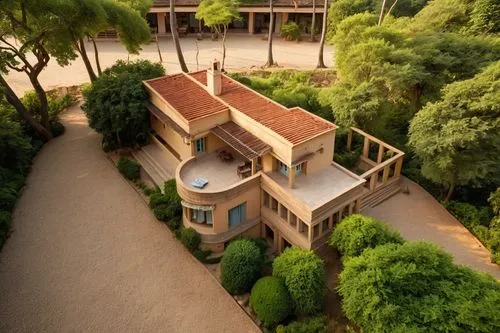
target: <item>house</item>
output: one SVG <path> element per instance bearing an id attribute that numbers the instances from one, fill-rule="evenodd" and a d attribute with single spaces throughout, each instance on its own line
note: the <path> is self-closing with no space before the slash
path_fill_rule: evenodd
<path id="1" fill-rule="evenodd" d="M 336 125 L 300 108 L 287 108 L 250 89 L 221 72 L 219 61 L 214 61 L 209 69 L 196 72 L 175 74 L 148 80 L 144 84 L 150 96 L 147 106 L 150 112 L 151 127 L 154 132 L 153 142 L 177 160 L 178 165 L 175 171 L 178 192 L 182 200 L 184 226 L 196 229 L 201 235 L 203 245 L 213 251 L 222 251 L 229 240 L 236 236 L 264 237 L 279 251 L 292 244 L 307 249 L 314 249 L 322 245 L 333 227 L 343 216 L 360 211 L 365 199 L 371 202 L 385 198 L 397 191 L 402 161 L 402 152 L 357 129 L 350 130 L 348 146 L 352 145 L 354 135 L 362 136 L 363 152 L 359 165 L 364 174 L 358 175 L 333 162 Z M 376 158 L 371 158 L 375 147 Z"/>
<path id="2" fill-rule="evenodd" d="M 268 31 L 270 19 L 269 10 L 269 1 L 261 0 L 262 1 L 247 2 L 243 1 L 239 4 L 240 20 L 235 20 L 229 24 L 229 32 L 240 32 L 252 34 L 257 33 L 264 33 Z M 303 33 L 310 33 L 313 9 L 313 0 L 276 0 L 273 2 L 275 17 L 275 25 L 274 29 L 275 33 L 280 33 L 281 25 L 289 21 L 297 22 Z M 195 33 L 200 29 L 199 22 L 195 17 L 196 10 L 201 0 L 176 0 L 175 4 L 176 19 L 178 27 L 184 31 Z M 151 8 L 146 18 L 152 30 L 160 35 L 170 33 L 169 12 L 169 0 L 154 0 Z M 323 0 L 316 0 L 314 10 L 316 14 L 315 27 L 316 33 L 320 33 L 324 4 Z"/>

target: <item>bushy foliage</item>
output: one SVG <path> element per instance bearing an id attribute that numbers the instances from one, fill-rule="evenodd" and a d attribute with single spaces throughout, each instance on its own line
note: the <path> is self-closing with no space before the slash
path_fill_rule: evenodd
<path id="1" fill-rule="evenodd" d="M 256 280 L 260 277 L 263 263 L 263 257 L 260 249 L 252 242 L 247 239 L 241 239 L 232 242 L 228 245 L 224 253 L 221 263 L 221 282 L 225 289 L 232 294 L 240 294 L 249 291 Z"/>
<path id="2" fill-rule="evenodd" d="M 298 321 L 294 321 L 287 325 L 279 325 L 276 330 L 276 333 L 325 333 L 330 332 L 328 325 L 328 318 L 324 314 L 319 316 L 311 317 Z"/>
<path id="3" fill-rule="evenodd" d="M 281 26 L 281 36 L 285 39 L 291 41 L 295 40 L 299 40 L 301 36 L 301 33 L 300 28 L 297 23 L 293 21 L 289 21 Z"/>
<path id="4" fill-rule="evenodd" d="M 92 85 L 88 90 L 84 91 L 85 101 L 83 108 L 89 120 L 89 125 L 103 135 L 103 141 L 104 145 L 111 148 L 136 146 L 147 142 L 149 129 L 149 122 L 148 111 L 143 103 L 149 98 L 141 81 L 165 75 L 164 68 L 159 64 L 154 64 L 145 60 L 127 64 L 119 60 L 115 65 L 105 71 Z"/>
<path id="5" fill-rule="evenodd" d="M 312 251 L 305 250 L 293 247 L 287 249 L 273 261 L 273 276 L 283 279 L 293 301 L 296 314 L 305 315 L 315 313 L 321 309 L 326 295 L 324 262 Z"/>
<path id="6" fill-rule="evenodd" d="M 180 232 L 180 234 L 179 238 L 183 245 L 191 252 L 195 252 L 199 247 L 201 242 L 201 238 L 200 234 L 194 229 L 192 228 L 182 228 Z"/>
<path id="7" fill-rule="evenodd" d="M 492 182 L 500 183 L 500 154 L 495 153 L 500 145 L 500 105 L 497 92 L 500 87 L 500 62 L 499 60 L 471 79 L 456 82 L 443 89 L 443 98 L 435 103 L 428 103 L 414 118 L 411 123 L 409 144 L 423 161 L 422 168 L 422 174 L 429 179 L 450 189 L 449 197 L 456 185 L 479 185 L 485 182 Z"/>
<path id="8" fill-rule="evenodd" d="M 382 222 L 370 217 L 357 214 L 352 214 L 342 220 L 334 229 L 329 237 L 328 244 L 338 250 L 342 256 L 351 257 L 359 256 L 366 249 L 374 248 L 379 245 L 390 243 L 402 244 L 404 240 L 397 231 L 393 230 Z"/>
<path id="9" fill-rule="evenodd" d="M 281 322 L 289 316 L 293 311 L 292 304 L 293 304 L 287 289 L 281 279 L 271 276 L 260 278 L 251 289 L 250 306 L 265 327 L 271 327 Z"/>
<path id="10" fill-rule="evenodd" d="M 150 207 L 158 220 L 165 222 L 170 229 L 174 231 L 178 229 L 182 224 L 182 212 L 181 199 L 177 192 L 175 179 L 167 181 L 164 185 L 164 193 L 159 192 L 155 192 L 150 195 L 149 207 Z"/>
<path id="11" fill-rule="evenodd" d="M 47 93 L 48 110 L 50 121 L 53 122 L 57 121 L 60 113 L 67 108 L 74 105 L 78 102 L 75 96 L 68 94 L 62 96 L 58 96 L 54 91 Z M 33 116 L 37 121 L 40 121 L 41 113 L 41 106 L 39 98 L 35 91 L 29 91 L 21 98 L 22 102 L 26 108 Z"/>
<path id="12" fill-rule="evenodd" d="M 358 163 L 360 159 L 361 154 L 361 150 L 354 150 L 349 152 L 335 153 L 334 157 L 334 161 L 341 165 L 342 166 L 348 169 L 351 169 L 355 167 Z"/>
<path id="13" fill-rule="evenodd" d="M 500 326 L 500 318 L 498 314 L 498 305 L 500 301 L 500 284 L 491 277 L 468 268 L 455 265 L 451 256 L 432 244 L 420 242 L 408 242 L 401 245 L 395 244 L 386 244 L 368 250 L 346 262 L 344 269 L 340 275 L 339 292 L 343 298 L 343 311 L 349 319 L 361 327 L 363 331 L 376 332 L 496 332 Z"/>
<path id="14" fill-rule="evenodd" d="M 118 161 L 117 166 L 118 169 L 121 174 L 127 179 L 133 181 L 138 179 L 140 175 L 140 164 L 135 161 L 123 156 L 121 156 Z"/>

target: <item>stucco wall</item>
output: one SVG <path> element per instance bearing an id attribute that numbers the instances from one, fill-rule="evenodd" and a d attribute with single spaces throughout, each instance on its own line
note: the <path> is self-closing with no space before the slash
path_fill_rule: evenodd
<path id="1" fill-rule="evenodd" d="M 329 167 L 333 160 L 334 149 L 335 131 L 332 131 L 319 136 L 312 139 L 296 146 L 292 150 L 292 157 L 294 161 L 310 153 L 314 154 L 312 158 L 308 160 L 307 165 L 307 173 L 313 173 L 325 167 Z"/>
<path id="2" fill-rule="evenodd" d="M 182 160 L 186 159 L 192 156 L 191 151 L 191 146 L 184 143 L 183 139 L 178 133 L 173 130 L 167 125 L 163 124 L 162 122 L 152 115 L 151 114 L 150 120 L 151 118 L 151 127 L 162 139 L 166 141 L 168 145 L 174 149 L 179 155 Z"/>

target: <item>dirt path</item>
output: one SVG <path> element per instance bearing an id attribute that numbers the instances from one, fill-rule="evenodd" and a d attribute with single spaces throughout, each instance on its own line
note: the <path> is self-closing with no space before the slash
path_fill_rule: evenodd
<path id="1" fill-rule="evenodd" d="M 86 120 L 79 108 L 73 108 L 62 117 L 68 132 L 46 145 L 37 157 L 24 192 L 14 214 L 13 233 L 0 254 L 0 332 L 235 332 L 258 332 L 257 328 L 233 300 L 212 277 L 173 237 L 164 225 L 157 223 L 144 202 L 121 177 L 100 149 L 100 137 L 88 128 Z"/>
<path id="2" fill-rule="evenodd" d="M 490 262 L 490 252 L 458 221 L 438 202 L 428 193 L 419 186 L 405 179 L 411 193 L 407 195 L 400 193 L 379 205 L 362 213 L 376 217 L 396 228 L 408 240 L 424 240 L 436 243 L 454 256 L 457 263 L 467 265 L 480 271 L 487 272 L 497 279 L 500 279 L 500 267 Z"/>

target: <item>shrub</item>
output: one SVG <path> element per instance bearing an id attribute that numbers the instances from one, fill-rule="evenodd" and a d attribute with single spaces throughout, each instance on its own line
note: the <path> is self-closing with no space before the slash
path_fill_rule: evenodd
<path id="1" fill-rule="evenodd" d="M 300 29 L 296 22 L 291 21 L 282 25 L 281 30 L 281 36 L 285 39 L 290 41 L 295 40 L 299 40 L 301 35 Z"/>
<path id="2" fill-rule="evenodd" d="M 260 276 L 263 263 L 263 257 L 259 248 L 252 242 L 247 239 L 242 239 L 231 242 L 226 249 L 221 262 L 221 282 L 225 289 L 232 294 L 240 294 L 249 291 L 254 283 Z"/>
<path id="3" fill-rule="evenodd" d="M 468 228 L 472 228 L 474 226 L 482 224 L 483 225 L 488 225 L 491 218 L 488 212 L 488 207 L 483 207 L 480 209 L 476 208 L 475 206 L 468 203 L 460 202 L 456 201 L 452 201 L 448 203 L 446 208 L 465 226 Z"/>
<path id="4" fill-rule="evenodd" d="M 170 201 L 167 196 L 163 195 L 161 192 L 158 192 L 154 193 L 150 196 L 149 207 L 152 209 L 162 205 L 167 205 L 171 202 Z"/>
<path id="5" fill-rule="evenodd" d="M 54 137 L 57 137 L 61 135 L 65 132 L 65 127 L 59 121 L 55 121 L 51 123 L 51 132 Z"/>
<path id="6" fill-rule="evenodd" d="M 365 249 L 388 243 L 393 243 L 402 244 L 404 240 L 399 233 L 376 219 L 358 214 L 352 214 L 341 221 L 334 229 L 328 240 L 329 245 L 335 248 L 340 252 L 342 256 L 351 257 L 360 255 Z"/>
<path id="7" fill-rule="evenodd" d="M 278 257 L 273 261 L 273 275 L 283 279 L 294 303 L 296 314 L 305 315 L 315 313 L 321 309 L 326 295 L 324 263 L 314 252 L 293 247 L 287 249 Z"/>
<path id="8" fill-rule="evenodd" d="M 289 324 L 285 326 L 283 325 L 279 325 L 276 330 L 276 333 L 328 333 L 328 321 L 327 316 L 321 315 L 319 316 L 311 317 L 304 320 L 298 321 L 294 321 Z"/>
<path id="9" fill-rule="evenodd" d="M 6 211 L 0 211 L 0 229 L 2 230 L 7 234 L 10 229 L 12 218 L 12 216 L 10 212 Z"/>
<path id="10" fill-rule="evenodd" d="M 181 242 L 189 251 L 189 252 L 193 252 L 197 250 L 200 246 L 201 241 L 201 237 L 199 233 L 195 230 L 192 228 L 182 228 L 179 235 L 179 238 Z"/>
<path id="11" fill-rule="evenodd" d="M 293 311 L 291 298 L 282 280 L 276 277 L 268 276 L 260 279 L 256 282 L 251 291 L 250 301 L 249 302 L 252 309 L 265 327 L 271 327 L 281 322 L 289 316 Z"/>
<path id="12" fill-rule="evenodd" d="M 179 203 L 180 205 L 181 200 L 180 196 L 178 194 L 176 186 L 176 179 L 172 179 L 167 181 L 164 183 L 164 194 L 168 199 L 170 202 Z"/>
<path id="13" fill-rule="evenodd" d="M 122 156 L 118 161 L 117 167 L 121 174 L 127 179 L 133 181 L 138 179 L 140 175 L 140 164 L 135 161 L 132 160 Z"/>
<path id="14" fill-rule="evenodd" d="M 334 161 L 344 167 L 348 169 L 351 169 L 355 167 L 359 161 L 361 153 L 360 150 L 355 150 L 353 151 L 341 153 L 336 153 L 334 156 Z"/>
<path id="15" fill-rule="evenodd" d="M 90 88 L 84 91 L 85 102 L 82 106 L 89 120 L 89 126 L 103 135 L 103 148 L 112 150 L 117 147 L 133 147 L 147 143 L 149 132 L 149 122 L 148 111 L 143 102 L 148 100 L 148 95 L 141 81 L 164 75 L 164 70 L 161 64 L 153 64 L 148 61 L 140 61 L 129 63 L 118 61 L 115 65 L 108 69 L 94 82 Z"/>
<path id="16" fill-rule="evenodd" d="M 169 229 L 173 231 L 175 231 L 179 229 L 181 227 L 182 223 L 182 216 L 177 215 L 165 221 Z"/>
<path id="17" fill-rule="evenodd" d="M 363 331 L 376 333 L 381 332 L 496 332 L 500 324 L 498 313 L 498 305 L 500 301 L 500 284 L 490 276 L 476 272 L 464 266 L 454 265 L 452 257 L 433 244 L 421 242 L 408 242 L 403 244 L 386 244 L 365 251 L 359 256 L 347 261 L 340 275 L 339 292 L 343 299 L 342 309 L 349 319 L 361 327 Z"/>

